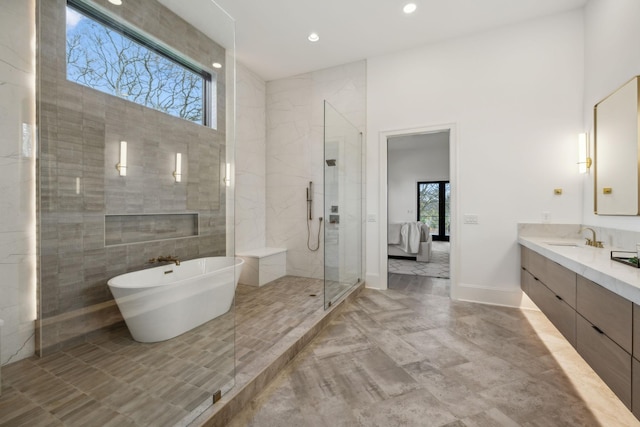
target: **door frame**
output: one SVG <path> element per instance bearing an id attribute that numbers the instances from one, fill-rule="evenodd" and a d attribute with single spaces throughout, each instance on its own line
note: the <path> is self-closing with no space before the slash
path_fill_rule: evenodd
<path id="1" fill-rule="evenodd" d="M 457 137 L 457 127 L 454 122 L 420 127 L 383 131 L 379 132 L 379 214 L 379 289 L 388 289 L 388 180 L 388 140 L 393 137 L 449 131 L 449 154 L 451 202 L 450 271 L 450 297 L 455 300 L 458 293 L 458 245 L 460 237 L 458 232 L 459 228 L 458 219 L 458 204 L 457 197 L 459 193 L 458 186 L 459 178 L 458 174 Z"/>

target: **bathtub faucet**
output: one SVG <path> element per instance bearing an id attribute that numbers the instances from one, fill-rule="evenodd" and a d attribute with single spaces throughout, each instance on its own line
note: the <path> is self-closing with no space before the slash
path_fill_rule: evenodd
<path id="1" fill-rule="evenodd" d="M 171 262 L 175 263 L 176 267 L 180 265 L 180 261 L 177 257 L 169 255 L 170 256 L 160 256 L 157 258 L 153 258 L 149 260 L 149 263 L 164 262 Z"/>

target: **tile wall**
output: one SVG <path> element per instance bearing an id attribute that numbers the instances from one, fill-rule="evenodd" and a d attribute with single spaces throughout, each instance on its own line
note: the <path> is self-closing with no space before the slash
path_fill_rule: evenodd
<path id="1" fill-rule="evenodd" d="M 265 102 L 266 82 L 240 63 L 237 63 L 237 121 L 243 125 L 237 127 L 236 142 L 236 181 L 235 200 L 236 204 L 235 217 L 235 235 L 236 253 L 264 247 L 266 243 L 266 222 L 265 218 L 266 188 L 266 129 L 266 115 Z"/>
<path id="2" fill-rule="evenodd" d="M 322 242 L 318 251 L 312 252 L 307 247 L 307 219 L 306 189 L 311 180 L 314 185 L 313 220 L 311 224 L 312 244 L 316 241 L 318 226 L 318 217 L 323 215 L 324 125 L 324 99 L 328 102 L 359 130 L 364 131 L 366 123 L 366 63 L 364 60 L 353 63 L 269 82 L 266 91 L 267 114 L 266 183 L 266 240 L 267 246 L 287 248 L 287 274 L 315 278 L 324 278 L 324 250 Z"/>

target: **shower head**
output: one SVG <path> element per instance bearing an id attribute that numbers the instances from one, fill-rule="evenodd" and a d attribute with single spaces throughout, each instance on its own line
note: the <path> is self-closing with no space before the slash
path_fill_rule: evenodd
<path id="1" fill-rule="evenodd" d="M 326 162 L 327 166 L 331 167 L 336 166 L 336 159 L 327 159 Z"/>

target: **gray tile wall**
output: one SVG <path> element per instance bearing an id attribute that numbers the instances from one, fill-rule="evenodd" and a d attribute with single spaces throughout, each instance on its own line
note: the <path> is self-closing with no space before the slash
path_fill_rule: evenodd
<path id="1" fill-rule="evenodd" d="M 147 259 L 169 254 L 185 259 L 225 254 L 225 191 L 220 160 L 225 155 L 225 92 L 223 72 L 218 71 L 217 85 L 218 105 L 217 130 L 195 124 L 68 81 L 65 69 L 65 0 L 44 0 L 38 2 L 38 123 L 40 134 L 40 146 L 38 171 L 40 268 L 39 295 L 40 327 L 39 334 L 40 350 L 53 349 L 83 339 L 83 334 L 119 321 L 117 310 L 108 302 L 113 300 L 106 283 L 111 276 L 147 267 Z M 224 64 L 225 50 L 154 0 L 127 1 L 119 9 L 104 0 L 95 2 L 116 15 L 124 16 L 133 25 L 204 66 L 216 61 Z M 199 233 L 197 237 L 110 247 L 105 246 L 105 216 L 134 214 L 128 224 L 123 220 L 121 232 L 137 225 L 135 214 L 173 214 L 186 212 L 199 214 Z M 116 169 L 120 140 L 128 141 L 128 175 L 121 178 Z M 177 184 L 172 176 L 177 151 L 183 155 L 183 181 Z"/>

